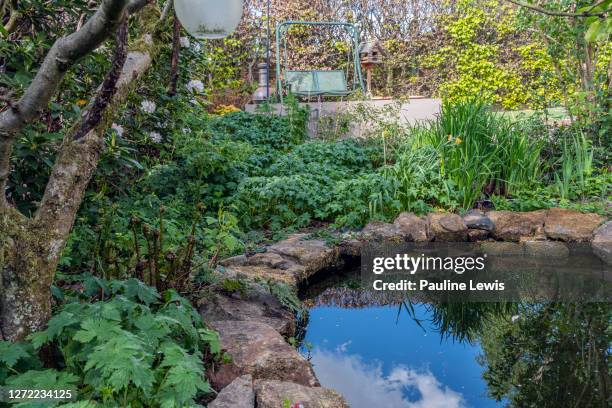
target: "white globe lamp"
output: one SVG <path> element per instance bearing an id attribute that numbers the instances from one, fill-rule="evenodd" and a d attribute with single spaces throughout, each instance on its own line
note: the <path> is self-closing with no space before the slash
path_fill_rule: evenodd
<path id="1" fill-rule="evenodd" d="M 223 38 L 231 34 L 236 28 L 241 20 L 243 8 L 243 0 L 174 0 L 174 6 L 177 17 L 186 31 L 192 36 L 198 39 L 218 39 Z"/>

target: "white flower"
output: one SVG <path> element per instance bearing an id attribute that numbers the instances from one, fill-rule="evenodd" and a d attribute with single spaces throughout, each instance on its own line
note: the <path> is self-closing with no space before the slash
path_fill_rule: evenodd
<path id="1" fill-rule="evenodd" d="M 150 132 L 148 135 L 152 142 L 157 143 L 161 143 L 162 139 L 162 135 L 157 132 Z"/>
<path id="2" fill-rule="evenodd" d="M 183 48 L 189 48 L 190 46 L 190 39 L 187 37 L 180 37 L 180 46 Z"/>
<path id="3" fill-rule="evenodd" d="M 192 98 L 191 100 L 190 98 L 190 103 L 194 105 L 197 105 L 198 104 L 198 100 L 194 98 Z"/>
<path id="4" fill-rule="evenodd" d="M 187 134 L 191 133 L 191 129 L 186 127 L 187 128 L 182 128 L 182 132 L 183 134 Z"/>
<path id="5" fill-rule="evenodd" d="M 110 128 L 116 132 L 118 136 L 122 137 L 124 132 L 124 128 L 122 126 L 115 123 L 113 123 Z"/>
<path id="6" fill-rule="evenodd" d="M 191 47 L 194 52 L 199 52 L 201 50 L 201 46 L 199 42 L 193 41 L 195 42 L 191 43 Z"/>
<path id="7" fill-rule="evenodd" d="M 141 110 L 146 113 L 152 114 L 155 110 L 156 109 L 156 105 L 154 102 L 147 100 L 143 100 L 141 103 Z"/>
<path id="8" fill-rule="evenodd" d="M 204 84 L 199 80 L 190 80 L 187 84 L 186 86 L 188 90 L 189 91 L 193 93 L 200 93 L 204 91 Z"/>
<path id="9" fill-rule="evenodd" d="M 519 319 L 519 315 L 515 315 L 511 317 L 511 321 L 514 323 L 515 322 Z"/>

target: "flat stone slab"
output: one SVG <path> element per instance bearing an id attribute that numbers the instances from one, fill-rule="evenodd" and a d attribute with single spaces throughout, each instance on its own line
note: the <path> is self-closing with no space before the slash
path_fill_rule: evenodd
<path id="1" fill-rule="evenodd" d="M 284 336 L 289 337 L 295 335 L 295 317 L 290 311 L 283 307 L 277 299 L 269 293 L 249 290 L 247 294 L 243 297 L 239 294 L 235 294 L 231 296 L 218 295 L 211 299 L 205 299 L 202 303 L 199 308 L 200 313 L 206 322 L 226 320 L 254 321 L 264 323 L 269 325 Z"/>
<path id="2" fill-rule="evenodd" d="M 208 404 L 208 408 L 255 408 L 255 394 L 253 386 L 253 380 L 251 375 L 245 375 L 237 378 L 219 392 L 215 400 Z"/>
<path id="3" fill-rule="evenodd" d="M 570 209 L 554 208 L 548 211 L 545 222 L 544 231 L 549 238 L 565 241 L 574 242 L 582 242 L 589 241 L 592 237 L 595 229 L 607 219 L 595 213 L 581 213 Z"/>
<path id="4" fill-rule="evenodd" d="M 417 216 L 415 214 L 407 212 L 403 212 L 395 219 L 394 224 L 404 236 L 407 241 L 416 242 L 425 242 L 429 241 L 428 232 L 428 223 L 426 218 Z"/>
<path id="5" fill-rule="evenodd" d="M 427 218 L 429 224 L 428 228 L 429 234 L 429 238 L 439 242 L 452 241 L 464 242 L 467 241 L 468 235 L 468 229 L 460 216 L 456 214 L 434 213 L 430 213 Z"/>
<path id="6" fill-rule="evenodd" d="M 247 374 L 252 375 L 253 379 L 274 379 L 282 381 L 288 381 L 308 386 L 319 386 L 319 383 L 309 362 L 291 346 L 284 339 L 272 326 L 260 322 L 227 320 L 210 322 L 209 325 L 219 333 L 222 348 L 232 356 L 232 362 L 218 367 L 208 375 L 215 389 L 222 389 L 240 376 Z"/>
<path id="7" fill-rule="evenodd" d="M 348 404 L 343 397 L 333 390 L 321 387 L 309 387 L 289 382 L 275 381 L 256 381 L 255 386 L 257 408 L 281 408 L 288 400 L 291 406 L 300 404 L 305 408 L 349 408 Z"/>
<path id="8" fill-rule="evenodd" d="M 608 221 L 594 231 L 593 239 L 591 243 L 592 248 L 594 253 L 602 259 L 606 264 L 612 265 L 612 221 Z"/>
<path id="9" fill-rule="evenodd" d="M 319 271 L 336 265 L 340 259 L 340 250 L 335 246 L 329 246 L 325 241 L 316 239 L 308 239 L 308 234 L 293 234 L 285 240 L 276 243 L 267 248 L 265 252 L 249 256 L 241 255 L 224 260 L 221 264 L 223 269 L 218 270 L 221 276 L 228 278 L 241 278 L 253 279 L 258 278 L 280 282 L 296 287 L 299 283 Z"/>
<path id="10" fill-rule="evenodd" d="M 337 248 L 329 246 L 325 241 L 316 239 L 308 239 L 308 234 L 293 234 L 286 239 L 276 243 L 269 247 L 268 252 L 279 254 L 284 258 L 288 258 L 293 260 L 298 264 L 303 266 L 306 274 L 310 275 L 318 271 L 335 265 L 339 260 L 339 252 Z"/>
<path id="11" fill-rule="evenodd" d="M 539 211 L 523 212 L 501 211 L 491 211 L 486 214 L 495 226 L 492 232 L 495 239 L 506 241 L 519 241 L 521 237 L 525 237 L 534 236 L 541 232 L 546 218 L 547 210 L 537 210 Z"/>

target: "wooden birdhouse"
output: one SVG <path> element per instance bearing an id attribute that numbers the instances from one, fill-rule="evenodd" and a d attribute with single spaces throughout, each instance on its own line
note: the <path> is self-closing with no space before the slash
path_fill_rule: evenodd
<path id="1" fill-rule="evenodd" d="M 361 63 L 365 68 L 369 65 L 373 65 L 382 64 L 383 62 L 384 49 L 383 48 L 379 41 L 375 40 L 376 41 L 371 41 L 363 42 L 360 46 L 360 57 Z"/>
<path id="2" fill-rule="evenodd" d="M 379 41 L 376 40 L 372 41 L 363 42 L 360 46 L 360 61 L 362 66 L 366 71 L 366 75 L 367 93 L 371 95 L 371 88 L 372 70 L 375 65 L 378 65 L 383 63 L 384 50 L 382 46 Z"/>

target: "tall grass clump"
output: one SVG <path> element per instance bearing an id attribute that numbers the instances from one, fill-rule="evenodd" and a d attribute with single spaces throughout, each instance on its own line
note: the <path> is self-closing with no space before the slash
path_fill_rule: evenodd
<path id="1" fill-rule="evenodd" d="M 466 102 L 453 105 L 444 104 L 437 119 L 423 126 L 414 128 L 412 136 L 414 149 L 433 147 L 437 152 L 440 176 L 453 182 L 459 194 L 459 200 L 462 208 L 470 208 L 485 194 L 510 194 L 514 189 L 537 182 L 541 176 L 540 154 L 543 147 L 543 140 L 532 140 L 526 132 L 522 132 L 520 127 L 504 117 L 493 112 L 489 106 L 479 102 Z"/>

